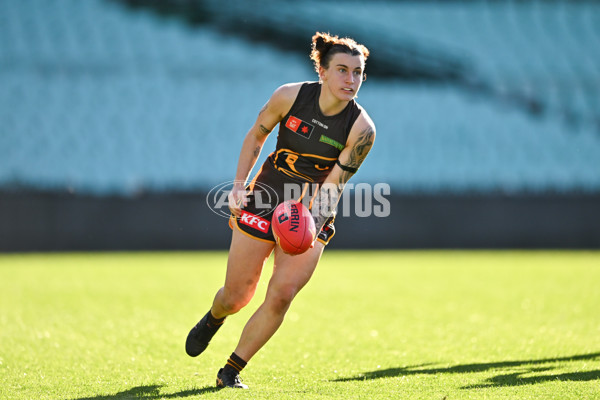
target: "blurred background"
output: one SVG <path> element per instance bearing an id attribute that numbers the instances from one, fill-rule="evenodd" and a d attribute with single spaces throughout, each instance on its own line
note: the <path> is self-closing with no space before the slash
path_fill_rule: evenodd
<path id="1" fill-rule="evenodd" d="M 357 99 L 378 126 L 375 146 L 352 183 L 389 183 L 391 212 L 388 218 L 339 217 L 331 248 L 600 248 L 600 3 L 596 1 L 333 1 L 101 0 L 0 0 L 0 251 L 227 249 L 231 238 L 227 220 L 212 213 L 205 200 L 211 187 L 233 179 L 242 139 L 271 93 L 284 83 L 318 79 L 309 58 L 311 36 L 318 30 L 352 37 L 372 50 L 366 70 L 368 77 Z M 275 147 L 276 132 L 269 137 L 258 163 Z"/>

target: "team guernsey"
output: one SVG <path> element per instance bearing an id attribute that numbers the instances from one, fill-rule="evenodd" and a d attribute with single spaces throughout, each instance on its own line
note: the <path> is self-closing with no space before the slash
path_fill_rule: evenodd
<path id="1" fill-rule="evenodd" d="M 338 114 L 331 116 L 322 115 L 318 102 L 321 88 L 320 82 L 307 82 L 302 85 L 294 103 L 289 111 L 280 123 L 275 152 L 270 154 L 249 186 L 251 190 L 248 205 L 243 208 L 241 217 L 237 220 L 233 216 L 230 220 L 231 225 L 235 224 L 243 232 L 259 240 L 274 242 L 270 224 L 272 214 L 276 205 L 291 196 L 297 200 L 312 196 L 318 189 L 318 185 L 326 179 L 345 146 L 350 130 L 363 109 L 353 100 Z M 316 238 L 326 245 L 334 234 L 333 218 L 329 218 Z M 300 191 L 288 190 L 290 186 L 302 188 Z"/>
<path id="2" fill-rule="evenodd" d="M 293 178 L 307 182 L 322 182 L 327 176 L 345 145 L 351 128 L 361 111 L 360 107 L 353 99 L 342 112 L 333 116 L 324 116 L 321 112 L 318 102 L 321 86 L 318 82 L 313 83 L 306 83 L 301 87 L 296 100 L 292 107 L 280 124 L 277 142 L 276 151 L 268 157 L 277 170 Z"/>

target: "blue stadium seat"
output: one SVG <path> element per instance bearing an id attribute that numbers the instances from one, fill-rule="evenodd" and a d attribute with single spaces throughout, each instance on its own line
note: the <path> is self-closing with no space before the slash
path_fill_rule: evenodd
<path id="1" fill-rule="evenodd" d="M 0 2 L 0 37 L 7 38 L 0 48 L 0 188 L 27 187 L 107 195 L 130 195 L 140 190 L 192 190 L 211 186 L 232 179 L 241 142 L 261 106 L 280 83 L 316 79 L 308 58 L 280 52 L 268 46 L 222 35 L 208 27 L 190 27 L 173 18 L 167 19 L 142 11 L 133 12 L 116 2 L 93 0 Z M 452 53 L 474 66 L 475 79 L 483 79 L 498 93 L 496 97 L 477 95 L 458 86 L 417 84 L 370 78 L 358 97 L 378 126 L 376 145 L 354 182 L 389 182 L 399 192 L 488 191 L 600 190 L 600 137 L 593 122 L 599 120 L 600 5 L 563 2 L 557 8 L 550 3 L 454 2 L 376 2 L 355 4 L 365 25 L 373 27 L 360 32 L 373 40 L 382 35 L 429 50 Z M 506 100 L 503 90 L 509 94 L 533 94 L 543 101 L 545 113 L 533 117 Z M 341 10 L 330 17 L 332 26 L 342 26 L 357 16 L 333 3 L 323 3 L 321 7 Z M 303 18 L 290 18 L 290 29 L 300 29 L 307 19 L 316 18 L 316 9 L 307 8 Z M 298 2 L 267 18 L 297 17 Z M 275 133 L 268 140 L 259 162 L 263 161 L 275 142 Z"/>

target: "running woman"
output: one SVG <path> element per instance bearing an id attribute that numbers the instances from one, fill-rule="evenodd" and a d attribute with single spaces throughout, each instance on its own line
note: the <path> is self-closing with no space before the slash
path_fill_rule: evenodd
<path id="1" fill-rule="evenodd" d="M 364 71 L 369 49 L 351 39 L 318 32 L 312 38 L 311 56 L 320 81 L 285 84 L 278 88 L 260 111 L 256 121 L 245 137 L 238 162 L 234 186 L 228 198 L 231 215 L 232 238 L 229 252 L 224 286 L 218 290 L 210 310 L 190 331 L 186 341 L 186 353 L 194 358 L 202 353 L 228 316 L 236 313 L 250 302 L 255 292 L 265 262 L 274 252 L 274 269 L 269 282 L 265 299 L 245 325 L 237 346 L 217 376 L 217 387 L 248 388 L 241 382 L 240 372 L 257 352 L 261 349 L 279 328 L 292 301 L 310 279 L 327 244 L 335 233 L 333 222 L 335 208 L 346 183 L 356 172 L 372 147 L 375 137 L 375 126 L 366 112 L 355 100 L 365 76 Z M 280 200 L 284 201 L 285 184 L 318 186 L 310 203 L 318 232 L 310 249 L 299 255 L 286 254 L 276 244 L 270 225 L 273 208 L 266 214 L 259 207 L 256 193 L 266 187 L 276 191 Z M 267 137 L 279 123 L 279 129 L 276 147 L 249 185 L 245 185 L 256 162 Z"/>

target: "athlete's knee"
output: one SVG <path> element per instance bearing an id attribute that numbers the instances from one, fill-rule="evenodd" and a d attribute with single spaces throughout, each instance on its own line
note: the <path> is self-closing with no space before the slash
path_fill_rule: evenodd
<path id="1" fill-rule="evenodd" d="M 228 315 L 235 314 L 248 304 L 249 301 L 247 301 L 244 299 L 228 298 L 230 299 L 223 299 L 221 303 L 221 306 L 225 311 Z"/>
<path id="2" fill-rule="evenodd" d="M 228 315 L 237 313 L 239 311 L 249 303 L 252 298 L 253 293 L 245 292 L 243 291 L 239 292 L 228 290 L 224 287 L 220 300 L 220 304 L 224 311 L 226 311 Z"/>
<path id="3" fill-rule="evenodd" d="M 275 287 L 269 288 L 269 292 L 267 296 L 269 306 L 272 311 L 277 314 L 285 314 L 289 308 L 292 301 L 296 295 L 299 289 L 294 285 L 288 284 L 290 285 L 282 285 Z"/>

